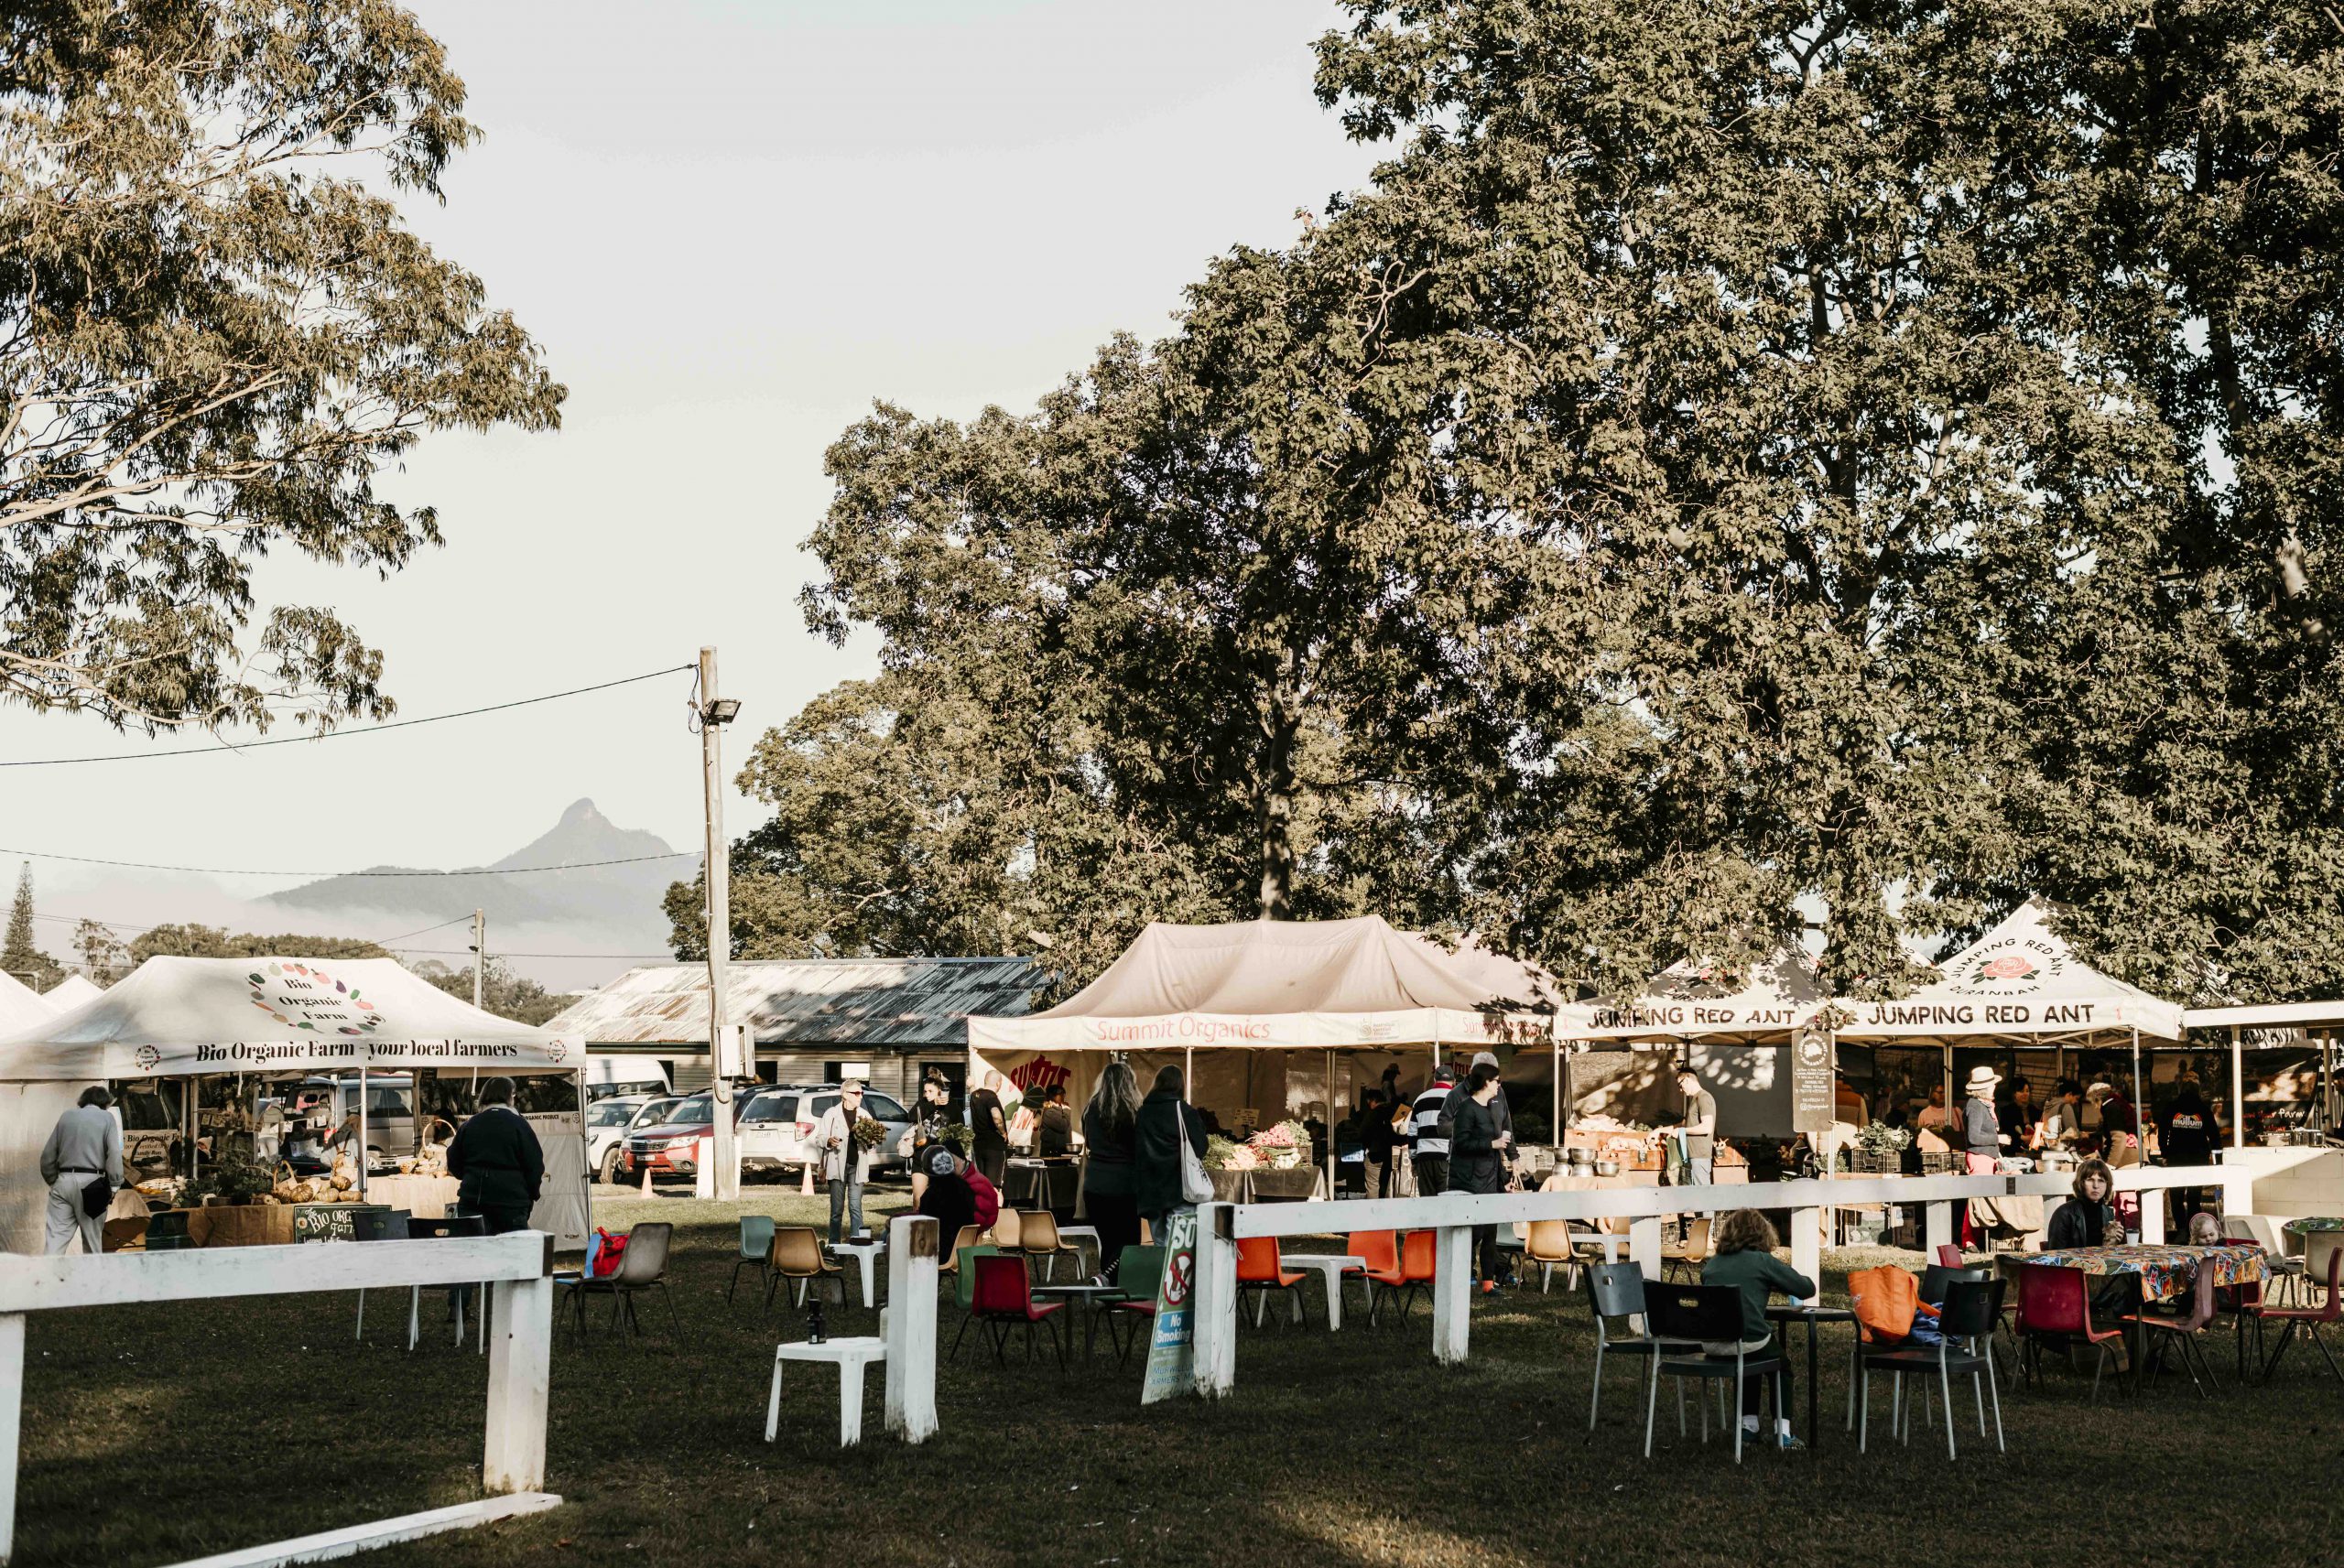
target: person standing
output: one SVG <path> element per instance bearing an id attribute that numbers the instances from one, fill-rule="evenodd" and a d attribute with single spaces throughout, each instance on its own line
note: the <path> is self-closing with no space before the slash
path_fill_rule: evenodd
<path id="1" fill-rule="evenodd" d="M 1043 1092 L 1043 1103 L 1038 1119 L 1036 1152 L 1043 1159 L 1069 1158 L 1073 1151 L 1073 1118 L 1068 1106 L 1065 1086 L 1060 1083 L 1048 1086 Z"/>
<path id="2" fill-rule="evenodd" d="M 1453 1064 L 1445 1062 L 1435 1069 L 1430 1085 L 1416 1098 L 1411 1117 L 1411 1140 L 1416 1190 L 1420 1195 L 1438 1195 L 1449 1190 L 1449 1135 L 1442 1129 L 1449 1103 L 1458 1086 L 1459 1072 Z"/>
<path id="3" fill-rule="evenodd" d="M 1678 1130 L 1683 1153 L 1685 1185 L 1708 1185 L 1713 1181 L 1717 1106 L 1715 1097 L 1704 1088 L 1690 1065 L 1679 1067 L 1676 1080 L 1684 1106 Z"/>
<path id="4" fill-rule="evenodd" d="M 1916 1119 L 1916 1125 L 1923 1130 L 1935 1132 L 1949 1144 L 1954 1141 L 1951 1135 L 1960 1130 L 1959 1113 L 1948 1108 L 1943 1083 L 1931 1084 L 1927 1091 L 1926 1102 Z"/>
<path id="5" fill-rule="evenodd" d="M 1166 1222 L 1174 1209 L 1189 1206 L 1182 1191 L 1182 1141 L 1200 1160 L 1206 1146 L 1206 1130 L 1199 1115 L 1184 1102 L 1185 1076 L 1179 1065 L 1168 1065 L 1158 1071 L 1152 1089 L 1134 1114 L 1134 1193 L 1138 1215 L 1148 1222 L 1159 1245 L 1166 1239 Z"/>
<path id="6" fill-rule="evenodd" d="M 1501 1126 L 1496 1106 L 1503 1104 L 1499 1070 L 1493 1062 L 1475 1064 L 1468 1076 L 1467 1092 L 1452 1119 L 1449 1165 L 1449 1192 L 1487 1194 L 1506 1191 L 1510 1175 L 1512 1130 Z M 1498 1227 L 1493 1224 L 1473 1227 L 1477 1272 L 1482 1294 L 1495 1293 L 1504 1266 L 1497 1243 Z"/>
<path id="7" fill-rule="evenodd" d="M 1113 1061 L 1103 1069 L 1082 1113 L 1081 1123 L 1087 1155 L 1083 1183 L 1087 1217 L 1099 1232 L 1101 1269 L 1109 1283 L 1114 1281 L 1123 1248 L 1138 1243 L 1138 1202 L 1135 1193 L 1136 1119 L 1141 1104 L 1135 1072 L 1126 1062 Z"/>
<path id="8" fill-rule="evenodd" d="M 479 1090 L 481 1108 L 460 1128 L 446 1150 L 447 1170 L 460 1181 L 460 1203 L 466 1210 L 483 1215 L 488 1234 L 504 1234 L 526 1228 L 541 1190 L 544 1168 L 542 1149 L 533 1127 L 511 1106 L 515 1086 L 511 1078 L 494 1077 L 481 1080 Z"/>
<path id="9" fill-rule="evenodd" d="M 2075 1078 L 2061 1078 L 2056 1085 L 2052 1098 L 2045 1109 L 2039 1130 L 2038 1147 L 2065 1150 L 2073 1147 L 2082 1135 L 2081 1110 L 2082 1086 Z"/>
<path id="10" fill-rule="evenodd" d="M 842 1083 L 839 1099 L 817 1121 L 814 1137 L 822 1153 L 822 1173 L 830 1195 L 830 1241 L 834 1246 L 841 1240 L 841 1216 L 851 1217 L 852 1234 L 859 1237 L 864 1233 L 863 1195 L 873 1152 L 855 1136 L 855 1129 L 863 1118 L 863 1085 L 852 1078 Z"/>
<path id="11" fill-rule="evenodd" d="M 2215 1162 L 2218 1125 L 2214 1112 L 2203 1095 L 2196 1070 L 2184 1067 L 2176 1093 L 2168 1101 L 2159 1119 L 2159 1141 L 2164 1161 L 2168 1166 L 2203 1166 Z M 2170 1190 L 2174 1234 L 2187 1236 L 2191 1217 L 2205 1208 L 2203 1187 L 2174 1188 Z"/>
<path id="12" fill-rule="evenodd" d="M 1397 1152 L 1402 1143 L 1402 1133 L 1394 1118 L 1394 1107 L 1388 1096 L 1378 1090 L 1369 1090 L 1369 1108 L 1362 1116 L 1362 1140 L 1370 1195 L 1380 1198 L 1394 1195 Z"/>
<path id="13" fill-rule="evenodd" d="M 2008 1141 L 2000 1125 L 1994 1103 L 1994 1091 L 2002 1079 L 1989 1066 L 1981 1065 L 1972 1068 L 1965 1086 L 1966 1098 L 1959 1124 L 1965 1141 L 1967 1171 L 1972 1174 L 1994 1174 L 2002 1145 Z"/>
<path id="14" fill-rule="evenodd" d="M 92 1215 L 83 1205 L 84 1189 L 101 1179 L 114 1188 L 123 1184 L 123 1144 L 120 1126 L 108 1109 L 112 1098 L 104 1087 L 93 1086 L 82 1091 L 75 1106 L 61 1114 L 44 1144 L 39 1159 L 40 1176 L 49 1189 L 46 1216 L 46 1253 L 63 1254 L 77 1235 L 86 1254 L 101 1254 L 104 1206 Z"/>
<path id="15" fill-rule="evenodd" d="M 996 1189 L 1004 1179 L 1008 1149 L 1007 1124 L 999 1091 L 1004 1081 L 997 1072 L 985 1072 L 979 1088 L 969 1096 L 970 1122 L 974 1135 L 972 1161 Z"/>

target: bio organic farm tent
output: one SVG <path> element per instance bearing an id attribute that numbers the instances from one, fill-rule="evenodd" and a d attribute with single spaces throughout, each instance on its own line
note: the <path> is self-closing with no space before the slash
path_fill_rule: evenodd
<path id="1" fill-rule="evenodd" d="M 1638 996 L 1622 1005 L 1596 1008 L 1586 1034 L 1598 1051 L 1625 1049 L 1636 1056 L 1628 1072 L 1599 1090 L 1592 1108 L 1648 1119 L 1655 1111 L 1678 1109 L 1675 1087 L 1667 1081 L 1667 1062 L 1651 1053 L 1682 1055 L 1718 1100 L 1718 1131 L 1726 1136 L 1785 1136 L 1791 1127 L 1790 1076 L 1785 1054 L 1798 1028 L 1828 1002 L 1810 957 L 1798 947 L 1788 946 L 1743 968 L 1681 961 L 1654 979 Z"/>
<path id="2" fill-rule="evenodd" d="M 476 1010 L 387 959 L 320 960 L 293 957 L 206 958 L 157 957 L 81 1008 L 0 1036 L 0 1093 L 39 1085 L 59 1091 L 46 1119 L 30 1128 L 11 1093 L 0 1153 L 0 1199 L 12 1249 L 24 1249 L 21 1206 L 33 1202 L 38 1249 L 38 1153 L 56 1113 L 89 1083 L 239 1074 L 265 1076 L 436 1069 L 485 1076 L 579 1073 L 584 1054 L 577 1041 Z M 546 1153 L 545 1191 L 531 1223 L 581 1247 L 587 1227 L 586 1173 L 581 1119 L 534 1117 Z"/>
<path id="3" fill-rule="evenodd" d="M 1021 1017 L 970 1017 L 971 1071 L 996 1070 L 1023 1088 L 1065 1081 L 1079 1104 L 1109 1053 L 1128 1053 L 1145 1079 L 1166 1061 L 1185 1065 L 1191 1099 L 1220 1110 L 1257 1109 L 1265 1124 L 1287 1114 L 1286 1053 L 1324 1054 L 1323 1073 L 1305 1071 L 1325 1088 L 1330 1122 L 1347 1097 L 1336 1091 L 1334 1056 L 1341 1051 L 1370 1078 L 1388 1060 L 1415 1054 L 1424 1068 L 1438 1055 L 1536 1044 L 1544 1056 L 1564 1010 L 1529 969 L 1470 946 L 1453 954 L 1373 916 L 1329 922 L 1247 922 L 1211 925 L 1151 924 L 1098 979 L 1058 1007 Z"/>

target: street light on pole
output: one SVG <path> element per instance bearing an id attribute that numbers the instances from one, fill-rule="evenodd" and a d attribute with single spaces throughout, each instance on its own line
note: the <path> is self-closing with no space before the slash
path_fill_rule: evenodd
<path id="1" fill-rule="evenodd" d="M 714 1196 L 729 1202 L 739 1197 L 739 1171 L 732 1113 L 732 1080 L 743 1065 L 732 1059 L 728 1035 L 726 968 L 730 944 L 729 893 L 729 849 L 722 827 L 723 782 L 721 756 L 722 729 L 738 717 L 739 701 L 718 697 L 717 650 L 706 645 L 699 651 L 700 700 L 697 715 L 702 743 L 706 838 L 705 863 L 712 1136 L 711 1147 Z"/>

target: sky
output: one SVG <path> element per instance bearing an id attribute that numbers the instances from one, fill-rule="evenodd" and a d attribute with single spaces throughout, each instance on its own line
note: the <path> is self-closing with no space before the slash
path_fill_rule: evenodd
<path id="1" fill-rule="evenodd" d="M 570 394 L 559 433 L 429 436 L 381 486 L 392 498 L 436 505 L 449 543 L 388 580 L 276 556 L 259 570 L 263 602 L 333 604 L 384 652 L 401 719 L 450 712 L 690 664 L 704 643 L 719 647 L 721 688 L 744 705 L 728 742 L 728 775 L 761 732 L 830 686 L 875 668 L 872 645 L 834 648 L 807 632 L 797 598 L 819 567 L 800 547 L 828 503 L 823 448 L 880 397 L 931 416 L 1028 407 L 1118 330 L 1157 337 L 1210 258 L 1237 243 L 1280 245 L 1333 193 L 1364 185 L 1374 162 L 1312 98 L 1310 41 L 1342 17 L 1319 0 L 821 0 L 642 5 L 429 0 L 414 7 L 447 47 L 484 138 L 450 166 L 443 204 L 407 200 L 411 226 L 472 271 L 536 338 Z M 244 902 L 318 874 L 383 863 L 438 867 L 489 862 L 536 838 L 582 795 L 616 823 L 696 848 L 701 834 L 699 741 L 686 730 L 689 676 L 504 714 L 259 752 L 0 771 L 0 871 L 27 852 L 285 874 L 193 875 L 33 860 L 40 914 L 138 925 L 187 918 L 275 931 L 306 924 Z M 122 736 L 85 718 L 0 708 L 0 757 L 157 752 L 190 741 Z M 492 933 L 492 949 L 561 942 L 549 932 Z M 725 809 L 734 837 L 759 815 L 735 793 Z M 403 937 L 407 931 L 357 919 L 339 934 Z M 44 924 L 43 944 L 61 957 L 70 926 Z"/>

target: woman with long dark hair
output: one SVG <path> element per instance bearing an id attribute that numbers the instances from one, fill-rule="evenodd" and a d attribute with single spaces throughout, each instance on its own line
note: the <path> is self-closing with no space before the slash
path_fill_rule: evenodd
<path id="1" fill-rule="evenodd" d="M 1126 1062 L 1116 1060 L 1106 1065 L 1081 1114 L 1081 1129 L 1086 1152 L 1083 1186 L 1087 1217 L 1099 1233 L 1101 1273 L 1108 1282 L 1115 1281 L 1123 1249 L 1139 1241 L 1139 1209 L 1134 1187 L 1137 1117 L 1141 1102 L 1135 1073 Z"/>

